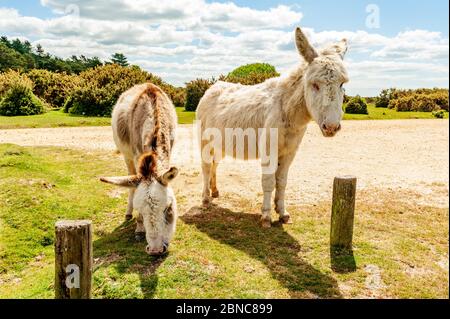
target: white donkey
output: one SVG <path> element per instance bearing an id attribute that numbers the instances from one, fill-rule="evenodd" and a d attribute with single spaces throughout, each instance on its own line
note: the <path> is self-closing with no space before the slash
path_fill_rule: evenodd
<path id="1" fill-rule="evenodd" d="M 113 110 L 112 117 L 113 136 L 118 150 L 123 154 L 128 170 L 129 176 L 101 178 L 101 181 L 129 188 L 128 206 L 126 214 L 127 220 L 132 217 L 133 208 L 137 209 L 139 213 L 136 230 L 136 239 L 140 240 L 146 237 L 147 243 L 146 252 L 151 255 L 159 255 L 166 252 L 175 229 L 177 214 L 176 199 L 172 190 L 168 184 L 178 173 L 177 169 L 169 166 L 170 156 L 175 136 L 177 118 L 174 106 L 167 95 L 158 87 L 150 83 L 137 85 L 122 94 Z"/>
<path id="2" fill-rule="evenodd" d="M 277 130 L 278 138 L 275 171 L 264 174 L 264 166 L 268 164 L 262 162 L 262 185 L 264 196 L 261 221 L 263 227 L 271 227 L 271 201 L 272 193 L 275 187 L 275 209 L 282 223 L 291 223 L 290 216 L 286 210 L 284 202 L 288 171 L 306 130 L 308 122 L 313 119 L 319 126 L 324 136 L 332 138 L 341 127 L 340 123 L 343 113 L 342 107 L 344 95 L 343 84 L 348 81 L 348 76 L 342 60 L 348 48 L 346 39 L 318 52 L 312 47 L 299 27 L 295 32 L 295 39 L 298 50 L 305 61 L 299 64 L 288 76 L 270 79 L 258 85 L 248 86 L 219 81 L 206 91 L 197 108 L 197 119 L 201 124 L 201 150 L 213 142 L 206 132 L 210 129 L 220 130 L 222 147 L 231 141 L 225 141 L 228 129 L 252 130 L 256 132 L 262 128 L 266 128 L 266 135 L 270 128 Z M 230 149 L 221 150 L 220 155 L 214 154 L 213 160 L 205 160 L 202 151 L 203 193 L 203 205 L 210 205 L 211 197 L 215 198 L 219 196 L 216 184 L 216 171 L 219 160 L 226 155 L 236 156 L 237 150 L 235 138 Z M 245 151 L 243 159 L 250 159 L 249 152 Z M 251 142 L 247 135 L 247 148 Z M 256 151 L 257 157 L 261 153 Z"/>

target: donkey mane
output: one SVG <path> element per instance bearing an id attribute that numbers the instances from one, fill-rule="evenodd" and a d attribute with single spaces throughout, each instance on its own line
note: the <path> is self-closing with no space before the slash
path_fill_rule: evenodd
<path id="1" fill-rule="evenodd" d="M 138 165 L 138 171 L 140 176 L 147 180 L 152 180 L 156 178 L 157 178 L 157 170 L 156 166 L 157 162 L 157 154 L 156 154 L 152 151 L 151 151 L 141 155 Z"/>

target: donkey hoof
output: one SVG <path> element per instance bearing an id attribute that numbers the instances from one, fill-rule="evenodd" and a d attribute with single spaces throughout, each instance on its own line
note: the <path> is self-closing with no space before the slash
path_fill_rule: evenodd
<path id="1" fill-rule="evenodd" d="M 128 221 L 132 219 L 132 215 L 130 214 L 131 215 L 127 214 L 125 216 L 125 221 Z"/>
<path id="2" fill-rule="evenodd" d="M 135 235 L 135 240 L 138 242 L 140 242 L 144 240 L 145 238 L 145 232 L 136 232 Z"/>
<path id="3" fill-rule="evenodd" d="M 211 202 L 210 198 L 204 198 L 202 201 L 202 205 L 203 207 L 208 208 L 210 206 Z"/>
<path id="4" fill-rule="evenodd" d="M 283 224 L 293 224 L 292 220 L 289 214 L 288 214 L 286 215 L 285 215 L 281 217 L 280 218 L 280 222 Z"/>
<path id="5" fill-rule="evenodd" d="M 212 198 L 219 198 L 219 192 L 217 189 L 216 191 L 212 191 L 212 195 L 211 193 Z"/>
<path id="6" fill-rule="evenodd" d="M 271 220 L 267 219 L 261 219 L 261 224 L 262 228 L 270 228 L 271 226 Z"/>

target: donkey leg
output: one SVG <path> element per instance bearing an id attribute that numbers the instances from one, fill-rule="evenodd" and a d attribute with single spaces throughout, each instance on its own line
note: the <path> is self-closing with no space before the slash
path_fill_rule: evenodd
<path id="1" fill-rule="evenodd" d="M 208 207 L 211 202 L 210 190 L 211 172 L 211 164 L 202 161 L 203 186 L 202 201 L 203 206 L 204 206 Z"/>
<path id="2" fill-rule="evenodd" d="M 217 184 L 216 174 L 218 163 L 219 162 L 213 161 L 212 166 L 211 164 L 211 169 L 210 184 L 211 188 L 212 198 L 218 198 L 219 196 L 219 192 L 217 188 Z"/>
<path id="3" fill-rule="evenodd" d="M 130 188 L 129 192 L 127 208 L 125 219 L 128 220 L 132 219 L 133 205 L 133 201 L 135 190 L 134 188 Z M 130 175 L 134 175 L 136 174 L 136 170 L 134 164 L 135 163 L 131 160 L 126 160 L 126 162 L 128 170 L 128 174 Z"/>
<path id="4" fill-rule="evenodd" d="M 262 214 L 261 219 L 262 227 L 266 228 L 271 227 L 271 201 L 272 193 L 275 187 L 275 174 L 262 174 L 262 186 L 264 194 L 264 196 L 262 208 Z"/>
<path id="5" fill-rule="evenodd" d="M 280 222 L 289 224 L 292 223 L 290 216 L 290 214 L 286 211 L 285 206 L 285 191 L 287 183 L 287 178 L 290 165 L 295 154 L 290 154 L 279 159 L 279 165 L 276 172 L 276 188 L 274 201 L 275 205 L 275 209 L 279 216 Z"/>
<path id="6" fill-rule="evenodd" d="M 290 215 L 285 208 L 285 188 L 286 190 L 288 172 L 291 164 L 295 157 L 298 147 L 300 144 L 306 131 L 306 127 L 304 127 L 301 132 L 297 136 L 290 138 L 291 147 L 291 152 L 287 153 L 282 156 L 278 157 L 278 165 L 276 173 L 276 189 L 274 201 L 275 201 L 275 209 L 279 216 L 280 222 L 289 224 L 292 223 Z"/>
<path id="7" fill-rule="evenodd" d="M 137 218 L 137 223 L 135 233 L 135 240 L 138 241 L 143 241 L 145 238 L 145 228 L 143 222 L 143 218 L 141 214 L 139 214 L 139 216 Z"/>

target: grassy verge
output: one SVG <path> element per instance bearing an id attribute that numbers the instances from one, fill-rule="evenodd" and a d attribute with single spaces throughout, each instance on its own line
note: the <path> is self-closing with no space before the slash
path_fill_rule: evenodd
<path id="1" fill-rule="evenodd" d="M 134 243 L 134 221 L 123 222 L 127 194 L 114 187 L 100 183 L 98 177 L 104 175 L 116 175 L 124 172 L 124 165 L 120 156 L 106 153 L 85 153 L 68 149 L 44 147 L 34 148 L 0 144 L 0 269 L 0 298 L 53 298 L 53 262 L 54 224 L 56 220 L 65 218 L 92 219 L 94 224 L 94 278 L 93 297 L 98 298 L 297 298 L 313 297 L 328 298 L 374 297 L 413 298 L 448 298 L 448 209 L 418 205 L 413 199 L 415 194 L 370 190 L 358 196 L 353 253 L 349 255 L 330 254 L 328 245 L 330 209 L 328 202 L 320 202 L 313 206 L 289 206 L 295 224 L 286 226 L 276 225 L 270 229 L 261 229 L 258 224 L 257 204 L 236 194 L 223 194 L 233 209 L 216 206 L 206 211 L 199 207 L 186 187 L 176 189 L 180 216 L 170 252 L 165 258 L 153 258 L 146 255 L 143 243 Z M 182 185 L 192 183 L 194 178 L 184 174 Z"/>
<path id="2" fill-rule="evenodd" d="M 176 108 L 178 119 L 178 123 L 181 124 L 192 124 L 195 119 L 195 112 L 187 111 L 184 110 L 184 107 L 178 107 Z"/>
<path id="3" fill-rule="evenodd" d="M 51 127 L 63 127 L 86 126 L 109 126 L 111 122 L 111 118 L 99 117 L 76 116 L 65 113 L 60 110 L 54 110 L 44 114 L 28 116 L 16 116 L 12 117 L 0 116 L 0 129 L 34 128 Z"/>
<path id="4" fill-rule="evenodd" d="M 110 118 L 98 117 L 93 117 L 75 116 L 59 111 L 51 111 L 41 115 L 9 117 L 0 116 L 0 129 L 29 128 L 56 127 L 81 126 L 109 126 L 111 121 Z M 408 119 L 433 119 L 431 112 L 397 112 L 394 110 L 382 108 L 376 108 L 372 103 L 368 105 L 369 115 L 349 114 L 344 114 L 344 120 L 353 120 Z M 195 112 L 186 111 L 181 107 L 177 107 L 176 110 L 179 124 L 192 124 L 195 118 Z M 448 112 L 445 112 L 445 118 L 448 118 Z"/>
<path id="5" fill-rule="evenodd" d="M 394 109 L 382 108 L 376 108 L 374 104 L 368 104 L 368 115 L 358 114 L 344 114 L 344 120 L 380 120 L 403 119 L 435 119 L 431 112 L 398 112 Z M 445 118 L 449 118 L 449 113 L 445 111 Z"/>

